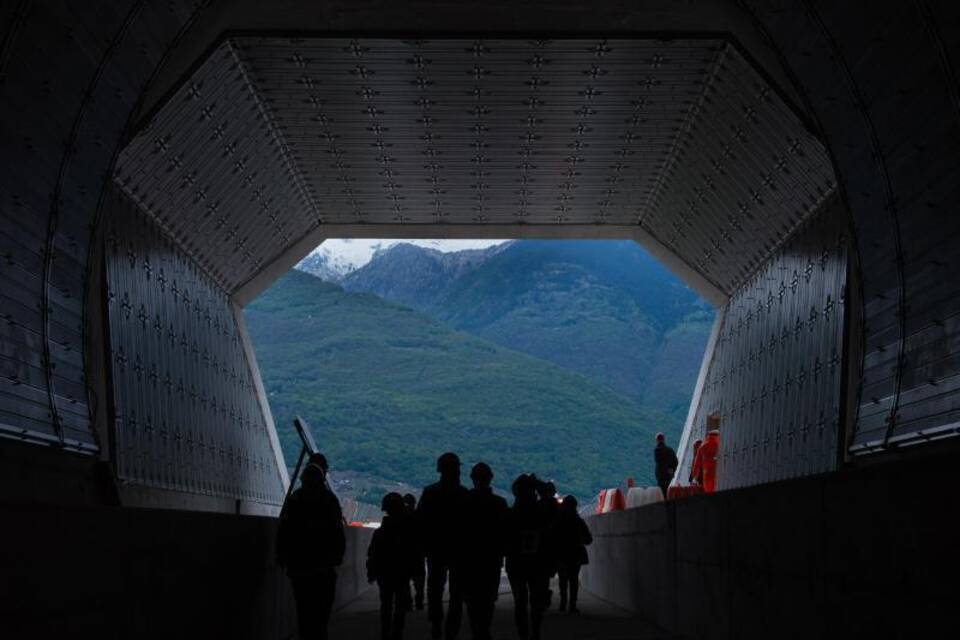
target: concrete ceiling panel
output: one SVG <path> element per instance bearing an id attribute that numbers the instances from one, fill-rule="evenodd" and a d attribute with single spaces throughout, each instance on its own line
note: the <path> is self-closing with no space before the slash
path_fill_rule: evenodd
<path id="1" fill-rule="evenodd" d="M 332 37 L 236 36 L 224 41 L 162 106 L 121 154 L 115 180 L 229 291 L 251 295 L 250 283 L 266 287 L 271 264 L 286 264 L 305 251 L 304 237 L 334 237 L 335 229 L 360 228 L 413 236 L 437 234 L 435 228 L 499 229 L 514 235 L 561 235 L 567 226 L 581 237 L 583 227 L 613 228 L 617 237 L 642 237 L 673 258 L 675 272 L 714 301 L 735 289 L 837 188 L 827 152 L 795 113 L 732 44 L 720 39 L 565 38 L 552 40 L 443 38 L 422 39 Z"/>

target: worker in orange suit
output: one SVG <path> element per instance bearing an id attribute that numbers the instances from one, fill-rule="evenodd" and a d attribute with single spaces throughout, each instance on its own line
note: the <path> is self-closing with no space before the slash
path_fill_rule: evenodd
<path id="1" fill-rule="evenodd" d="M 713 412 L 706 417 L 707 433 L 703 442 L 696 453 L 691 476 L 695 479 L 700 478 L 704 493 L 712 493 L 716 491 L 717 471 L 717 459 L 719 454 L 720 440 L 719 436 L 720 418 L 719 413 Z"/>

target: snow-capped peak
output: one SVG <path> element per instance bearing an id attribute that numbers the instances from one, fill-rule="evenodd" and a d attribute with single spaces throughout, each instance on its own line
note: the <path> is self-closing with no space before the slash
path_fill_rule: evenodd
<path id="1" fill-rule="evenodd" d="M 505 240 L 469 240 L 423 239 L 404 240 L 390 239 L 331 239 L 325 241 L 295 267 L 329 281 L 340 282 L 345 276 L 369 263 L 377 253 L 402 243 L 431 248 L 445 253 L 471 249 L 481 249 L 505 242 Z"/>

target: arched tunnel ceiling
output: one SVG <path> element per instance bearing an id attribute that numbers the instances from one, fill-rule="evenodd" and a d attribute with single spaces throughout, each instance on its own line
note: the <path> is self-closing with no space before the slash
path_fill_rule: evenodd
<path id="1" fill-rule="evenodd" d="M 229 291 L 236 291 L 309 234 L 343 225 L 394 226 L 468 225 L 478 229 L 492 225 L 532 227 L 582 225 L 640 228 L 722 293 L 731 293 L 836 189 L 827 152 L 800 119 L 732 44 L 722 39 L 454 39 L 303 38 L 246 36 L 226 39 L 168 99 L 120 155 L 114 178 L 166 231 Z"/>

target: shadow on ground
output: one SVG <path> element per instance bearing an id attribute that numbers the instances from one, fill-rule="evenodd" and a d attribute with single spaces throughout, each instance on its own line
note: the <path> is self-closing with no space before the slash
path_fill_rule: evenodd
<path id="1" fill-rule="evenodd" d="M 541 637 L 546 640 L 670 640 L 677 638 L 631 612 L 618 608 L 586 593 L 581 593 L 580 614 L 573 616 L 557 611 L 557 584 L 551 585 L 554 591 L 553 606 L 546 614 Z M 371 589 L 339 611 L 331 623 L 330 636 L 331 640 L 359 640 L 379 637 L 378 616 L 378 597 L 376 589 Z M 513 600 L 505 576 L 501 582 L 500 592 L 492 632 L 493 638 L 497 640 L 515 639 L 517 635 L 513 622 Z M 426 639 L 430 637 L 426 610 L 412 612 L 407 619 L 404 631 L 404 637 L 413 640 Z M 463 640 L 470 640 L 468 621 L 465 614 L 464 624 L 459 637 Z"/>

